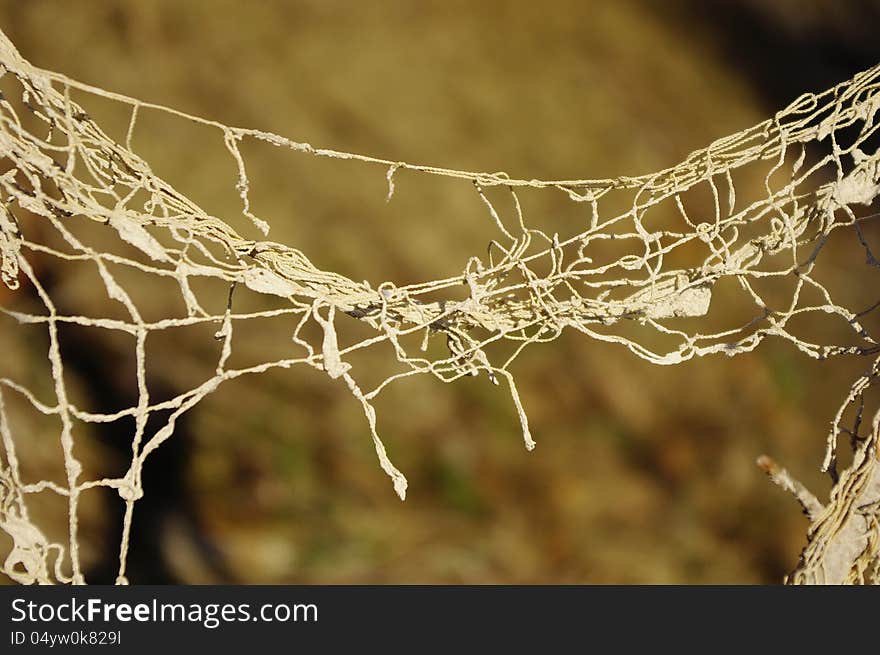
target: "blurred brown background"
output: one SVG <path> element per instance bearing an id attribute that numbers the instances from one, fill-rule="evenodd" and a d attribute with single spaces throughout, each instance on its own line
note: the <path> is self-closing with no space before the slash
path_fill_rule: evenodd
<path id="1" fill-rule="evenodd" d="M 623 350 L 566 333 L 559 341 L 528 350 L 514 368 L 539 447 L 527 454 L 507 395 L 475 380 L 446 385 L 424 378 L 396 386 L 378 402 L 380 429 L 395 462 L 410 478 L 410 496 L 401 504 L 377 464 L 360 408 L 343 387 L 312 371 L 280 371 L 230 384 L 203 402 L 145 467 L 146 495 L 136 511 L 129 570 L 131 582 L 360 583 L 777 583 L 796 561 L 807 525 L 794 502 L 768 483 L 753 461 L 769 452 L 821 494 L 829 485 L 818 473 L 826 427 L 862 361 L 814 363 L 783 343 L 767 342 L 754 354 L 664 368 L 648 366 Z M 788 1 L 696 2 L 358 2 L 108 1 L 78 2 L 0 2 L 0 25 L 28 60 L 81 81 L 235 125 L 265 129 L 311 144 L 405 161 L 542 178 L 640 174 L 671 165 L 711 140 L 759 122 L 803 92 L 821 90 L 877 62 L 878 2 Z M 246 150 L 256 212 L 273 223 L 271 238 L 304 249 L 318 266 L 361 279 L 407 283 L 458 273 L 469 254 L 485 250 L 486 216 L 468 184 L 402 175 L 393 202 L 385 204 L 384 170 L 275 150 Z M 158 173 L 219 217 L 239 215 L 235 172 L 218 138 L 169 119 L 142 118 L 134 144 Z M 131 405 L 130 379 L 118 373 L 122 350 L 70 334 L 71 369 L 95 407 Z M 113 581 L 120 503 L 109 496 L 84 508 L 84 553 L 89 581 Z M 213 360 L 184 338 L 157 346 L 150 382 L 170 396 L 181 391 Z M 82 432 L 79 443 L 103 457 L 126 457 L 125 435 Z M 568 207 L 551 217 L 567 233 L 583 208 Z M 0 338 L 12 345 L 22 331 L 0 322 Z M 251 344 L 258 351 L 274 336 L 282 349 L 287 338 L 281 330 Z M 73 351 L 86 348 L 99 356 L 78 359 Z"/>

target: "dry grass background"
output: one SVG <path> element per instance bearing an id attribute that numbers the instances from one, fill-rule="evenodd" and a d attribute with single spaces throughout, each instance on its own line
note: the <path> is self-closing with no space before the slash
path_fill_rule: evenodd
<path id="1" fill-rule="evenodd" d="M 768 451 L 819 492 L 829 486 L 818 474 L 825 429 L 860 362 L 810 363 L 784 343 L 766 342 L 758 352 L 728 360 L 695 361 L 673 368 L 652 367 L 620 349 L 566 333 L 559 341 L 527 351 L 514 368 L 539 447 L 527 454 L 508 397 L 478 379 L 448 386 L 423 378 L 395 388 L 378 405 L 382 437 L 411 482 L 408 500 L 400 504 L 378 468 L 359 405 L 338 385 L 312 370 L 274 372 L 223 388 L 198 407 L 172 454 L 146 466 L 146 494 L 160 499 L 133 545 L 161 561 L 133 561 L 132 582 L 368 583 L 776 583 L 797 560 L 807 523 L 790 500 L 767 482 L 753 460 Z M 331 148 L 472 170 L 503 170 L 521 177 L 605 177 L 664 168 L 712 140 L 766 118 L 766 99 L 719 45 L 723 40 L 703 23 L 686 21 L 683 3 L 613 2 L 410 2 L 72 2 L 0 2 L 1 27 L 31 62 L 89 83 L 231 124 L 252 126 Z M 384 171 L 256 147 L 246 151 L 256 212 L 273 223 L 271 238 L 304 249 L 318 266 L 361 279 L 409 282 L 451 275 L 487 243 L 490 227 L 477 195 L 460 183 L 402 175 L 393 202 L 385 204 Z M 160 174 L 213 213 L 239 220 L 235 174 L 219 140 L 178 121 L 143 117 L 134 144 Z M 151 373 L 170 389 L 182 388 L 209 363 L 201 346 L 184 338 L 156 345 Z M 525 197 L 526 211 L 556 223 L 561 234 L 582 219 L 582 207 L 536 193 Z M 84 553 L 100 571 L 99 554 L 116 546 L 104 542 L 108 507 L 93 502 Z M 254 336 L 244 349 L 285 348 L 287 335 L 276 327 Z M 82 448 L 108 448 L 100 435 L 80 434 Z M 60 292 L 98 303 L 72 281 Z M 18 344 L 9 323 L 1 323 L 0 343 Z M 111 108 L 86 106 L 97 118 L 115 121 Z M 145 293 L 142 302 L 160 311 L 165 300 Z M 222 567 L 206 566 L 212 549 Z M 7 361 L 25 356 L 9 347 Z"/>

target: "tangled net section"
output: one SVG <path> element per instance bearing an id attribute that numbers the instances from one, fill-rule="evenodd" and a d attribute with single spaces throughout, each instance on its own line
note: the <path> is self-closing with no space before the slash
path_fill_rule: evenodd
<path id="1" fill-rule="evenodd" d="M 343 383 L 363 409 L 379 462 L 402 500 L 408 481 L 392 462 L 380 438 L 374 401 L 390 383 L 423 373 L 448 382 L 477 375 L 508 390 L 528 449 L 535 446 L 510 366 L 528 345 L 552 341 L 568 328 L 598 341 L 619 344 L 652 363 L 670 365 L 713 354 L 735 355 L 753 350 L 766 336 L 784 338 L 809 357 L 876 356 L 880 349 L 871 330 L 878 303 L 853 306 L 833 293 L 838 268 L 823 269 L 822 250 L 841 233 L 861 249 L 868 276 L 879 266 L 871 250 L 880 192 L 880 65 L 820 94 L 806 94 L 765 122 L 713 143 L 676 166 L 650 175 L 593 180 L 538 180 L 417 165 L 315 147 L 266 132 L 229 126 L 96 88 L 30 65 L 0 32 L 0 161 L 0 271 L 6 290 L 0 310 L 9 319 L 46 330 L 51 383 L 35 389 L 0 370 L 0 527 L 12 540 L 2 570 L 18 583 L 85 582 L 80 555 L 78 512 L 83 498 L 97 488 L 116 490 L 125 507 L 119 547 L 118 583 L 125 583 L 129 536 L 143 490 L 141 473 L 150 455 L 174 434 L 177 420 L 220 386 L 241 377 L 294 366 L 312 367 Z M 354 160 L 386 176 L 389 202 L 403 173 L 452 178 L 474 187 L 475 217 L 493 223 L 497 235 L 449 278 L 412 284 L 359 281 L 316 267 L 298 248 L 267 240 L 270 223 L 252 213 L 243 143 L 254 140 L 309 156 Z M 864 420 L 865 394 L 878 377 L 878 361 L 854 384 L 832 426 L 824 467 L 837 483 L 825 506 L 767 457 L 761 463 L 774 480 L 797 495 L 813 520 L 809 544 L 793 581 L 869 581 L 877 578 L 880 504 L 880 477 L 876 467 L 878 419 Z M 216 133 L 238 173 L 234 183 L 250 233 L 240 235 L 229 218 L 211 215 L 156 174 L 132 146 L 144 112 L 160 113 Z M 138 403 L 113 413 L 88 411 L 73 399 L 58 331 L 70 324 L 123 335 L 133 343 Z M 216 358 L 205 380 L 170 399 L 156 400 L 149 389 L 147 346 L 155 332 L 201 326 Z M 59 481 L 27 479 L 19 455 L 24 438 L 3 403 L 13 396 L 56 425 L 65 474 Z M 79 458 L 77 434 L 93 425 L 132 420 L 130 463 L 123 475 L 88 480 Z M 248 322 L 271 317 L 289 321 L 288 356 L 243 366 L 235 365 L 236 336 Z M 538 226 L 520 198 L 526 191 L 560 195 L 582 207 L 582 222 L 563 233 Z M 73 306 L 57 299 L 58 270 L 87 270 L 99 277 L 101 302 Z M 31 498 L 54 493 L 67 504 L 67 540 L 53 541 L 28 513 Z M 87 112 L 90 96 L 118 104 L 128 111 L 127 130 L 114 139 Z M 385 348 L 397 371 L 369 387 L 353 361 L 360 350 Z M 141 310 L 133 286 L 153 283 L 173 284 L 175 299 L 163 304 L 166 315 L 154 319 Z M 844 472 L 836 471 L 839 436 L 849 436 L 856 460 Z M 742 312 L 736 323 L 713 316 L 713 299 Z M 238 310 L 247 295 L 272 304 L 252 311 Z M 159 429 L 147 429 L 150 417 L 165 416 Z M 220 304 L 205 284 L 224 290 Z"/>

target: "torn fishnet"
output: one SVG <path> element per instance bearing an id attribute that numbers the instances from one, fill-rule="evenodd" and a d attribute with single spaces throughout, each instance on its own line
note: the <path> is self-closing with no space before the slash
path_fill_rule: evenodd
<path id="1" fill-rule="evenodd" d="M 783 337 L 811 358 L 877 354 L 878 344 L 865 325 L 876 308 L 849 308 L 837 302 L 823 280 L 820 253 L 835 231 L 851 230 L 859 237 L 868 266 L 877 267 L 863 228 L 878 217 L 869 210 L 880 193 L 880 152 L 877 147 L 880 65 L 821 94 L 806 94 L 764 123 L 717 141 L 676 166 L 650 175 L 599 180 L 523 180 L 500 173 L 478 173 L 418 165 L 317 148 L 258 130 L 232 127 L 92 87 L 30 65 L 0 32 L 2 74 L 15 80 L 17 96 L 0 99 L 0 189 L 0 274 L 11 291 L 24 281 L 43 305 L 39 313 L 0 307 L 0 311 L 22 323 L 46 326 L 54 397 L 47 402 L 12 378 L 0 377 L 0 429 L 5 457 L 0 460 L 0 526 L 15 542 L 2 569 L 18 582 L 84 582 L 79 554 L 78 506 L 82 493 L 99 486 L 115 489 L 127 505 L 120 540 L 118 583 L 126 582 L 126 557 L 135 504 L 142 495 L 141 474 L 147 456 L 172 436 L 178 419 L 221 385 L 238 377 L 306 364 L 342 381 L 362 406 L 382 469 L 391 477 L 397 495 L 405 498 L 407 480 L 391 461 L 379 435 L 374 400 L 392 381 L 427 373 L 445 382 L 483 373 L 491 383 L 508 385 L 528 449 L 535 446 L 510 366 L 526 346 L 555 339 L 568 327 L 600 341 L 620 344 L 652 363 L 668 365 L 715 353 L 734 355 L 752 350 L 767 336 Z M 406 285 L 360 282 L 315 267 L 301 250 L 265 239 L 271 224 L 251 212 L 247 169 L 240 144 L 251 139 L 319 157 L 353 160 L 384 169 L 391 200 L 397 176 L 405 172 L 453 178 L 472 185 L 498 232 L 484 257 L 472 257 L 463 270 L 445 279 Z M 216 131 L 238 170 L 235 186 L 258 239 L 241 235 L 220 217 L 212 216 L 155 174 L 131 146 L 141 113 L 160 112 Z M 58 338 L 58 324 L 74 324 L 121 332 L 135 338 L 138 404 L 112 414 L 86 412 L 70 400 Z M 151 333 L 185 326 L 218 324 L 221 347 L 214 373 L 198 385 L 163 403 L 152 400 L 146 379 L 146 341 Z M 857 462 L 841 475 L 830 502 L 819 515 L 815 535 L 840 534 L 855 510 L 868 517 L 856 528 L 866 545 L 849 563 L 845 580 L 877 578 L 877 503 L 852 507 L 876 469 L 876 429 L 857 443 Z M 17 464 L 16 437 L 3 409 L 3 394 L 17 394 L 43 415 L 58 417 L 66 483 L 23 481 Z M 59 312 L 33 263 L 45 259 L 94 266 L 108 295 L 124 312 L 124 318 Z M 76 423 L 105 423 L 133 417 L 131 465 L 122 477 L 85 481 L 74 448 Z M 236 327 L 252 319 L 286 316 L 293 327 L 291 356 L 244 367 L 231 366 Z M 532 227 L 518 195 L 526 188 L 561 193 L 587 209 L 582 229 L 566 236 Z M 186 312 L 148 321 L 115 271 L 120 268 L 176 283 Z M 28 494 L 55 493 L 68 502 L 68 543 L 51 543 L 28 517 Z M 113 140 L 70 95 L 73 90 L 127 106 L 130 116 L 124 144 Z M 701 331 L 699 319 L 709 319 L 712 296 L 726 280 L 736 285 L 750 312 L 748 320 Z M 383 344 L 392 346 L 400 370 L 368 389 L 350 361 L 356 352 Z M 849 340 L 822 340 L 799 334 L 794 324 L 805 318 L 835 319 L 849 333 Z M 121 254 L 78 236 L 72 222 L 83 219 L 105 227 L 118 244 L 134 247 Z M 214 280 L 231 288 L 225 313 L 211 312 L 194 288 L 200 280 Z M 237 296 L 248 291 L 283 300 L 281 308 L 247 313 L 234 311 Z M 762 174 L 764 194 L 747 201 L 737 198 L 736 174 L 752 171 Z M 802 566 L 825 567 L 832 537 L 814 537 Z M 347 339 L 344 321 L 367 324 L 374 334 L 363 340 Z M 627 195 L 625 211 L 605 213 L 599 206 L 610 194 Z M 833 469 L 841 416 L 829 436 L 825 470 Z M 687 195 L 696 189 L 709 193 L 709 208 L 688 208 Z M 163 428 L 148 436 L 147 419 L 159 412 L 170 412 Z M 786 284 L 783 300 L 764 289 L 772 281 Z M 446 342 L 441 354 L 426 347 L 435 338 Z M 861 393 L 858 382 L 844 408 Z M 502 199 L 512 210 L 498 210 Z"/>

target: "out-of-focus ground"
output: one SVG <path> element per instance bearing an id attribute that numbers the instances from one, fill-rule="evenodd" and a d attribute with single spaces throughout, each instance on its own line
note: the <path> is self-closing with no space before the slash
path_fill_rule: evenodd
<path id="1" fill-rule="evenodd" d="M 378 405 L 381 433 L 411 487 L 401 504 L 378 467 L 360 407 L 342 386 L 313 371 L 280 371 L 236 382 L 206 399 L 146 469 L 146 497 L 136 515 L 130 578 L 134 582 L 366 583 L 777 583 L 798 559 L 807 523 L 792 500 L 770 485 L 753 461 L 769 452 L 820 494 L 829 486 L 818 472 L 827 424 L 864 361 L 811 362 L 786 344 L 768 341 L 753 354 L 662 368 L 645 364 L 624 350 L 567 333 L 556 342 L 528 350 L 513 367 L 539 447 L 527 454 L 507 395 L 476 379 L 445 386 L 427 378 L 396 386 Z M 714 139 L 757 123 L 799 95 L 845 79 L 880 55 L 864 28 L 873 3 L 795 2 L 399 2 L 47 2 L 0 2 L 0 25 L 27 59 L 85 82 L 231 124 L 264 129 L 316 145 L 399 160 L 538 178 L 607 177 L 663 169 Z M 470 254 L 485 250 L 488 219 L 473 190 L 459 182 L 400 175 L 395 198 L 386 205 L 384 170 L 256 147 L 247 155 L 256 212 L 272 223 L 271 239 L 302 248 L 319 267 L 360 279 L 406 283 L 457 274 Z M 240 215 L 235 172 L 218 139 L 171 120 L 143 118 L 133 144 L 159 174 L 219 217 Z M 85 507 L 84 555 L 98 580 L 113 581 L 112 498 Z M 185 338 L 161 342 L 151 373 L 172 393 L 190 386 L 205 351 Z M 100 362 L 79 369 L 93 384 L 111 384 L 112 343 Z M 583 220 L 582 207 L 559 203 L 560 234 Z M 20 344 L 9 321 L 1 323 L 2 344 Z M 257 335 L 246 348 L 263 349 L 270 340 L 280 334 Z M 56 433 L 31 436 L 52 451 Z M 3 356 L 26 363 L 22 347 Z M 162 297 L 144 300 L 160 311 Z"/>

